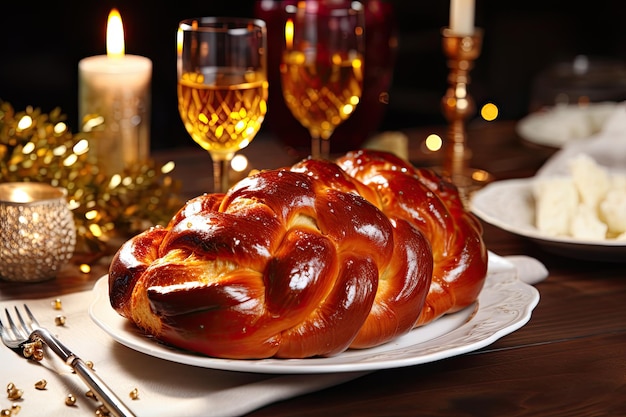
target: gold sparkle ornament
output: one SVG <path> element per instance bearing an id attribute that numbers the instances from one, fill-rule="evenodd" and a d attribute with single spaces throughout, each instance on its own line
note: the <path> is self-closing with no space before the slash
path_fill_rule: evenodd
<path id="1" fill-rule="evenodd" d="M 18 400 L 22 398 L 23 394 L 23 390 L 16 387 L 13 383 L 9 383 L 7 386 L 7 398 L 12 401 Z"/>
<path id="2" fill-rule="evenodd" d="M 65 399 L 65 404 L 69 406 L 74 406 L 76 403 L 76 399 L 73 394 L 68 394 Z"/>
<path id="3" fill-rule="evenodd" d="M 24 357 L 33 359 L 37 361 L 41 361 L 44 357 L 43 342 L 40 340 L 34 340 L 36 341 L 25 343 L 22 351 Z"/>
<path id="4" fill-rule="evenodd" d="M 129 395 L 132 400 L 136 400 L 139 399 L 139 393 L 137 388 L 134 388 L 130 393 Z"/>
<path id="5" fill-rule="evenodd" d="M 110 412 L 103 404 L 96 409 L 95 414 L 98 417 L 106 417 L 110 416 Z"/>
<path id="6" fill-rule="evenodd" d="M 171 168 L 164 170 L 151 159 L 127 168 L 123 172 L 112 175 L 105 174 L 100 168 L 88 148 L 89 134 L 84 132 L 73 134 L 65 123 L 65 116 L 58 107 L 46 115 L 40 109 L 29 106 L 23 111 L 17 113 L 9 103 L 0 100 L 0 182 L 30 181 L 48 183 L 68 190 L 67 198 L 75 219 L 77 235 L 77 252 L 103 253 L 107 251 L 109 242 L 117 237 L 127 237 L 140 232 L 153 225 L 165 225 L 182 204 L 179 194 L 180 184 L 171 177 Z"/>

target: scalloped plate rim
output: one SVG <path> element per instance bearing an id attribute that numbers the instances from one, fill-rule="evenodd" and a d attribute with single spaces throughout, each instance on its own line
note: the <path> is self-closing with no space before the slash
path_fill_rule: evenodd
<path id="1" fill-rule="evenodd" d="M 338 372 L 372 371 L 423 364 L 467 353 L 484 347 L 522 327 L 529 321 L 533 310 L 539 301 L 539 293 L 536 288 L 519 280 L 514 266 L 503 258 L 489 251 L 489 270 L 485 284 L 476 303 L 459 312 L 441 318 L 421 328 L 417 328 L 405 335 L 385 345 L 363 350 L 351 350 L 329 358 L 237 360 L 206 357 L 166 346 L 143 334 L 126 319 L 118 315 L 110 305 L 108 297 L 108 275 L 101 277 L 96 283 L 93 290 L 94 298 L 89 309 L 89 315 L 94 322 L 120 344 L 145 354 L 178 363 L 207 368 L 231 371 L 276 374 L 316 374 Z"/>

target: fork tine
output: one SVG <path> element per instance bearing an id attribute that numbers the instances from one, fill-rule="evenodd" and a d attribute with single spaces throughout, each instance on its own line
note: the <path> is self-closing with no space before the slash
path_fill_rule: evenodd
<path id="1" fill-rule="evenodd" d="M 24 308 L 30 320 L 32 325 L 34 325 L 30 327 L 38 328 L 36 327 L 41 327 L 38 322 L 34 315 L 26 304 L 23 304 Z"/>
<path id="2" fill-rule="evenodd" d="M 23 318 L 17 306 L 15 306 L 14 309 L 16 313 L 18 320 L 21 325 L 21 327 L 29 336 L 32 331 L 30 324 L 27 324 L 25 320 Z"/>
<path id="3" fill-rule="evenodd" d="M 9 327 L 11 327 L 11 331 L 13 332 L 13 336 L 24 339 L 28 339 L 29 335 L 23 328 L 18 327 L 13 320 L 13 318 L 9 312 L 9 310 L 5 308 L 4 311 L 7 317 L 7 321 L 9 322 Z M 15 311 L 20 322 L 23 322 L 22 317 L 16 307 Z"/>
<path id="4" fill-rule="evenodd" d="M 1 319 L 0 320 L 0 335 L 2 335 L 4 340 L 4 336 L 9 337 L 9 327 L 3 323 Z M 8 312 L 6 308 L 5 309 L 5 314 L 8 318 Z M 8 322 L 9 321 L 5 322 L 8 323 Z"/>
<path id="5" fill-rule="evenodd" d="M 12 318 L 12 317 L 7 308 L 5 308 L 5 313 L 10 327 L 14 335 L 14 337 L 24 338 L 24 339 L 28 338 L 28 334 L 27 334 L 21 329 L 17 326 L 16 325 Z M 19 316 L 19 311 L 18 313 L 18 318 Z"/>

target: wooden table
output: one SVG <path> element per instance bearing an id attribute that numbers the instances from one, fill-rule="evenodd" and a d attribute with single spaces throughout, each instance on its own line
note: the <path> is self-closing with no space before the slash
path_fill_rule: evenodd
<path id="1" fill-rule="evenodd" d="M 545 264 L 550 273 L 548 279 L 536 285 L 542 297 L 529 322 L 522 328 L 475 352 L 423 365 L 374 372 L 345 384 L 271 405 L 249 414 L 256 417 L 269 416 L 509 416 L 626 416 L 626 263 L 603 263 L 566 258 L 546 252 L 527 240 L 485 224 L 485 239 L 490 250 L 502 256 L 523 254 L 535 257 Z M 498 179 L 531 176 L 555 150 L 524 144 L 515 133 L 513 122 L 481 122 L 470 127 L 470 147 L 474 153 L 473 165 L 491 172 Z M 37 284 L 0 283 L 0 299 L 52 296 L 89 288 L 107 270 L 105 261 L 86 274 L 78 273 L 75 266 L 68 266 L 56 280 Z M 247 150 L 252 166 L 281 166 L 294 160 L 270 137 L 259 137 Z M 210 169 L 210 161 L 202 151 L 191 148 L 161 153 L 157 158 L 178 160 L 181 178 L 198 178 L 198 169 Z M 428 164 L 436 163 L 438 157 L 421 152 L 421 143 L 427 132 L 445 133 L 443 128 L 421 128 L 405 132 L 410 139 L 409 155 L 414 162 Z M 184 191 L 190 195 L 200 192 L 208 184 L 208 178 L 187 182 Z"/>

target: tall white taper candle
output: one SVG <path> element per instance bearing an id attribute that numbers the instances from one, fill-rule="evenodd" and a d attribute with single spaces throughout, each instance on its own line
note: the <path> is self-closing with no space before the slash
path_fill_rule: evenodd
<path id="1" fill-rule="evenodd" d="M 457 35 L 470 35 L 474 33 L 475 2 L 475 0 L 451 0 L 450 7 L 450 22 L 449 27 L 452 32 Z"/>

